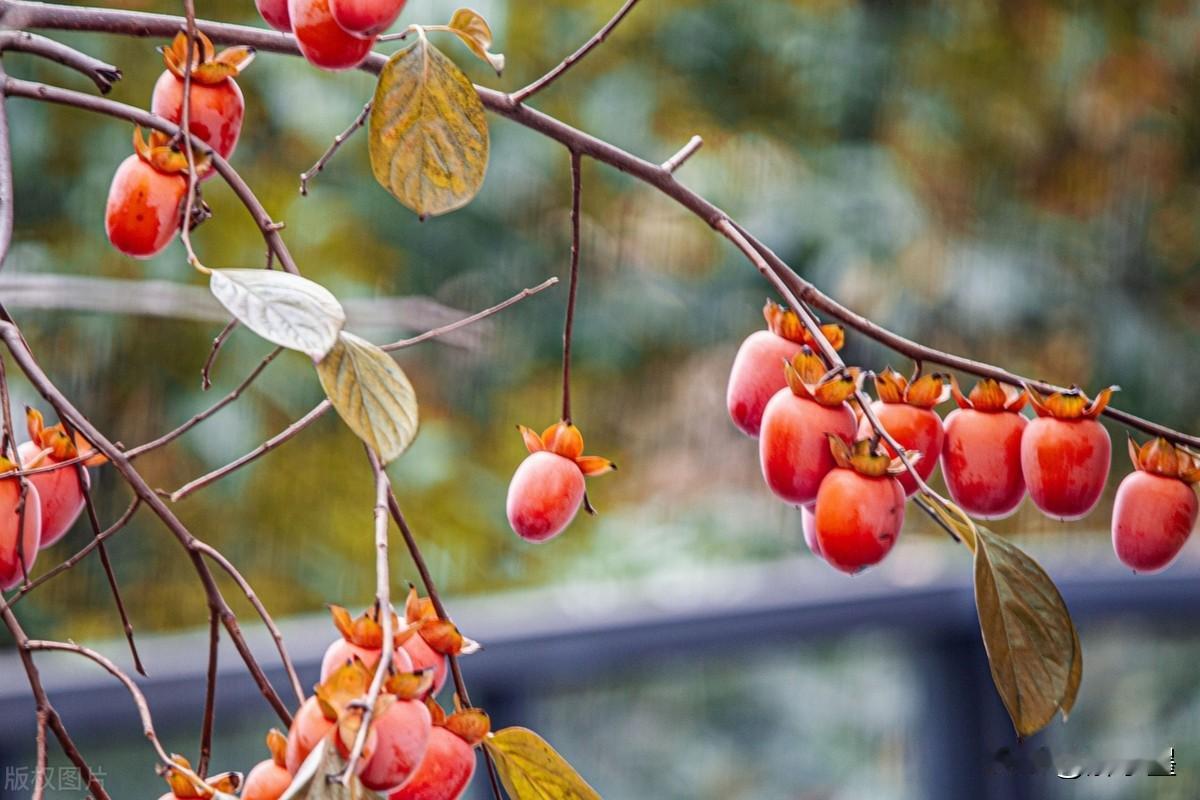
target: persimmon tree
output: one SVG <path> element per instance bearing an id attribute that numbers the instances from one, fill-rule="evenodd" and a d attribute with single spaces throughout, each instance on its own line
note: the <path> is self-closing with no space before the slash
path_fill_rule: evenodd
<path id="1" fill-rule="evenodd" d="M 1178 553 L 1196 522 L 1200 439 L 1111 406 L 1111 387 L 1094 398 L 910 340 L 856 313 L 805 280 L 734 218 L 682 184 L 675 174 L 703 144 L 697 135 L 661 164 L 647 160 L 535 110 L 529 103 L 605 40 L 638 2 L 627 0 L 595 35 L 540 79 L 510 94 L 474 85 L 440 46 L 445 35 L 500 73 L 505 63 L 481 14 L 460 8 L 446 24 L 410 24 L 398 33 L 385 33 L 404 8 L 401 0 L 258 0 L 258 10 L 274 31 L 198 19 L 191 0 L 177 17 L 122 10 L 0 0 L 0 49 L 27 52 L 81 72 L 105 95 L 122 70 L 33 30 L 71 30 L 160 40 L 164 66 L 148 111 L 99 96 L 0 75 L 0 265 L 11 247 L 15 195 L 5 105 L 18 100 L 64 105 L 134 126 L 132 154 L 115 168 L 104 220 L 111 245 L 133 257 L 148 257 L 180 235 L 188 267 L 201 275 L 232 318 L 202 362 L 203 386 L 228 336 L 239 325 L 276 346 L 228 395 L 154 440 L 124 448 L 56 385 L 27 344 L 16 319 L 0 303 L 2 442 L 0 453 L 0 581 L 7 590 L 0 614 L 16 643 L 36 705 L 38 740 L 35 798 L 45 794 L 48 733 L 80 771 L 94 797 L 110 796 L 69 734 L 39 678 L 35 659 L 43 651 L 65 651 L 90 660 L 127 688 L 172 797 L 441 798 L 459 797 L 472 778 L 479 746 L 494 796 L 592 798 L 597 792 L 538 735 L 521 727 L 493 731 L 485 710 L 473 706 L 458 662 L 479 646 L 457 629 L 436 588 L 384 467 L 404 454 L 418 431 L 418 390 L 389 355 L 496 314 L 557 283 L 553 278 L 457 322 L 405 340 L 379 346 L 349 332 L 339 299 L 301 272 L 276 222 L 232 164 L 245 108 L 236 78 L 260 52 L 305 57 L 315 68 L 364 70 L 379 77 L 373 97 L 319 160 L 300 175 L 301 193 L 363 126 L 374 178 L 420 218 L 452 212 L 470 202 L 484 182 L 489 154 L 489 112 L 562 146 L 571 166 L 571 242 L 563 337 L 561 416 L 542 432 L 517 426 L 530 455 L 515 471 L 506 506 L 510 526 L 527 541 L 541 542 L 559 535 L 588 504 L 585 479 L 616 468 L 605 458 L 587 454 L 571 409 L 571 350 L 581 258 L 582 161 L 590 159 L 633 176 L 678 203 L 736 248 L 784 304 L 765 307 L 767 329 L 747 338 L 733 363 L 727 397 L 731 421 L 758 443 L 764 480 L 781 500 L 801 508 L 806 540 L 829 565 L 852 573 L 884 559 L 897 540 L 909 502 L 971 553 L 980 627 L 995 684 L 1019 736 L 1031 735 L 1072 710 L 1083 674 L 1081 645 L 1065 603 L 1047 573 L 1015 544 L 975 521 L 1009 515 L 1026 495 L 1051 518 L 1075 518 L 1093 509 L 1110 471 L 1111 443 L 1096 419 L 1102 414 L 1151 439 L 1129 445 L 1136 471 L 1121 483 L 1113 525 L 1116 556 L 1136 570 L 1160 570 Z M 336 606 L 320 681 L 311 694 L 301 685 L 282 636 L 266 607 L 232 562 L 177 518 L 171 505 L 280 448 L 332 408 L 364 445 L 364 473 L 374 485 L 375 599 L 361 615 Z M 143 672 L 132 625 L 104 544 L 144 508 L 183 549 L 208 603 L 210 638 L 200 746 L 195 762 L 164 751 L 138 684 L 106 655 L 73 642 L 33 638 L 16 615 L 19 600 L 95 553 L 104 567 L 135 668 Z M 171 492 L 154 491 L 136 466 L 140 456 L 167 447 L 229 405 L 286 350 L 310 359 L 327 398 L 271 439 Z M 242 776 L 210 771 L 218 654 L 223 630 L 281 724 L 266 734 L 265 759 Z M 197 225 L 220 227 L 202 200 L 203 182 L 219 178 L 229 185 L 260 230 L 269 255 L 263 268 L 206 265 L 191 236 Z M 272 635 L 290 684 L 282 696 L 248 647 L 215 574 L 231 577 Z M 846 364 L 839 353 L 847 334 L 870 338 L 916 363 L 913 377 Z M 128 509 L 105 527 L 92 503 L 89 469 L 113 470 L 134 494 Z M 93 536 L 77 553 L 49 570 L 35 570 L 38 550 L 62 537 L 82 514 Z M 387 563 L 394 527 L 424 584 L 398 602 Z M 44 399 L 46 408 L 28 410 L 23 438 L 9 408 L 8 370 L 16 367 Z M 927 482 L 940 462 L 952 497 L 942 497 Z M 434 699 L 444 682 L 454 686 L 450 711 Z M 944 420 L 934 410 L 952 396 L 959 407 Z M 979 379 L 965 394 L 953 372 Z M 1028 402 L 1037 414 L 1032 422 L 1019 413 Z"/>

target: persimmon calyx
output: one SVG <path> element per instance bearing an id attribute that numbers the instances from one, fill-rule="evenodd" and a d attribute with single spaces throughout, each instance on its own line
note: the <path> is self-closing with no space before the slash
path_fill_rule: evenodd
<path id="1" fill-rule="evenodd" d="M 462 635 L 452 621 L 440 619 L 430 598 L 420 596 L 415 587 L 411 586 L 406 602 L 406 618 L 409 624 L 432 649 L 442 655 L 469 655 L 483 648 L 479 643 Z"/>
<path id="2" fill-rule="evenodd" d="M 351 644 L 369 649 L 381 649 L 383 642 L 383 628 L 379 620 L 378 605 L 373 606 L 354 619 L 345 607 L 330 604 L 330 610 L 334 625 L 345 640 Z M 402 643 L 402 629 L 397 615 L 392 611 L 393 646 Z"/>
<path id="3" fill-rule="evenodd" d="M 516 426 L 529 453 L 550 452 L 575 462 L 586 477 L 595 477 L 616 470 L 616 465 L 609 459 L 597 456 L 583 455 L 584 443 L 583 436 L 576 425 L 561 421 L 550 426 L 540 435 L 532 429 L 522 425 Z"/>
<path id="4" fill-rule="evenodd" d="M 435 669 L 425 669 L 408 672 L 393 672 L 386 677 L 383 685 L 384 691 L 394 696 L 399 700 L 412 700 L 426 697 L 433 687 L 435 679 Z"/>
<path id="5" fill-rule="evenodd" d="M 1096 419 L 1108 405 L 1114 392 L 1119 391 L 1119 387 L 1114 385 L 1101 390 L 1092 400 L 1077 386 L 1073 386 L 1066 390 L 1055 392 L 1047 396 L 1043 396 L 1027 384 L 1025 389 L 1034 410 L 1039 417 L 1050 417 L 1067 420 L 1078 419 Z"/>
<path id="6" fill-rule="evenodd" d="M 827 370 L 823 360 L 814 352 L 806 346 L 789 361 L 785 361 L 783 366 L 788 386 L 796 397 L 812 400 L 822 405 L 833 407 L 841 404 L 853 396 L 858 387 L 860 371 L 853 367 L 838 367 Z"/>
<path id="7" fill-rule="evenodd" d="M 211 40 L 202 32 L 196 31 L 195 43 L 192 48 L 191 77 L 198 84 L 213 85 L 238 75 L 251 63 L 255 55 L 254 48 L 246 46 L 231 47 L 217 53 Z M 170 45 L 160 47 L 165 68 L 182 81 L 186 70 L 188 43 L 187 33 L 179 32 Z"/>
<path id="8" fill-rule="evenodd" d="M 286 767 L 286 751 L 287 741 L 286 734 L 275 728 L 271 728 L 268 732 L 266 738 L 266 744 L 275 765 L 281 767 Z"/>
<path id="9" fill-rule="evenodd" d="M 794 342 L 814 348 L 818 347 L 816 340 L 800 319 L 798 313 L 768 299 L 763 307 L 763 314 L 769 330 L 776 335 Z M 841 325 L 831 323 L 821 325 L 820 329 L 823 336 L 835 350 L 841 350 L 845 343 L 845 332 Z"/>
<path id="10" fill-rule="evenodd" d="M 1135 469 L 1166 477 L 1177 479 L 1189 484 L 1200 483 L 1200 457 L 1176 446 L 1166 439 L 1161 437 L 1153 439 L 1139 446 L 1130 435 L 1128 441 L 1129 454 Z"/>
<path id="11" fill-rule="evenodd" d="M 910 380 L 889 366 L 873 377 L 877 395 L 882 402 L 892 404 L 906 404 L 921 408 L 930 409 L 948 399 L 953 390 L 948 383 L 948 376 L 941 373 L 919 374 L 919 367 Z"/>
<path id="12" fill-rule="evenodd" d="M 139 126 L 134 129 L 133 140 L 133 147 L 138 156 L 157 171 L 166 174 L 188 174 L 187 155 L 172 143 L 172 137 L 160 131 L 154 130 L 150 131 L 147 137 Z M 209 169 L 212 160 L 208 154 L 194 153 L 194 161 L 197 173 L 203 173 Z"/>
<path id="13" fill-rule="evenodd" d="M 192 773 L 191 765 L 187 758 L 178 754 L 172 754 L 171 761 L 179 768 L 166 767 L 164 777 L 169 785 L 172 793 L 177 798 L 185 799 L 196 798 L 213 798 L 217 792 L 228 794 L 236 794 L 242 783 L 242 774 L 237 772 L 225 772 L 205 778 L 204 783 L 208 786 L 196 786 L 194 777 L 189 777 L 188 773 Z"/>
<path id="14" fill-rule="evenodd" d="M 83 462 L 87 466 L 96 466 L 107 462 L 107 458 L 98 452 L 92 444 L 76 431 L 73 438 L 68 435 L 62 423 L 47 427 L 39 410 L 26 406 L 26 426 L 32 442 L 47 453 L 39 454 L 37 462 L 48 455 L 55 461 L 65 461 L 82 455 L 86 457 Z M 28 466 L 34 467 L 38 464 L 31 462 Z"/>
<path id="15" fill-rule="evenodd" d="M 469 708 L 460 708 L 440 722 L 439 726 L 444 728 L 453 733 L 473 747 L 479 744 L 489 735 L 491 727 L 489 715 L 481 709 L 473 707 Z"/>
<path id="16" fill-rule="evenodd" d="M 359 657 L 355 656 L 337 669 L 322 683 L 316 686 L 314 692 L 323 715 L 327 720 L 334 721 L 340 719 L 344 712 L 366 694 L 373 678 L 373 673 Z"/>
<path id="17" fill-rule="evenodd" d="M 949 378 L 951 394 L 959 408 L 990 412 L 1020 412 L 1027 402 L 1028 396 L 1026 390 L 1007 384 L 1003 384 L 993 379 L 982 379 L 978 381 L 967 396 L 963 395 L 956 379 L 952 374 Z"/>
<path id="18" fill-rule="evenodd" d="M 837 466 L 854 471 L 868 477 L 881 477 L 900 474 L 908 470 L 900 456 L 894 458 L 888 455 L 881 445 L 870 438 L 859 439 L 851 445 L 835 434 L 826 434 L 832 456 Z M 907 450 L 904 453 L 910 464 L 914 464 L 923 456 L 919 451 Z"/>

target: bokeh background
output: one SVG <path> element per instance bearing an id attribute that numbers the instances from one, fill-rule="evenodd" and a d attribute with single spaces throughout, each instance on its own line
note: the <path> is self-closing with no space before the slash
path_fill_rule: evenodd
<path id="1" fill-rule="evenodd" d="M 889 2 L 842 0 L 661 0 L 638 7 L 605 45 L 534 102 L 536 107 L 656 162 L 699 132 L 706 144 L 678 175 L 769 243 L 808 279 L 853 308 L 911 338 L 1063 384 L 1122 385 L 1116 404 L 1180 429 L 1200 430 L 1194 375 L 1200 366 L 1200 95 L 1200 7 L 1182 0 Z M 662 196 L 611 169 L 585 161 L 582 273 L 575 353 L 574 412 L 591 452 L 614 458 L 621 471 L 589 483 L 599 517 L 581 519 L 553 543 L 531 547 L 508 531 L 503 511 L 506 482 L 524 452 L 513 425 L 545 426 L 557 418 L 564 284 L 495 317 L 482 335 L 401 352 L 423 404 L 420 438 L 390 473 L 436 576 L 449 598 L 626 581 L 719 594 L 732 587 L 698 578 L 712 569 L 809 562 L 797 515 L 761 487 L 755 447 L 724 418 L 724 382 L 739 340 L 759 326 L 767 287 L 727 242 Z M 640 662 L 580 685 L 530 686 L 522 722 L 539 727 L 608 798 L 922 797 L 927 673 L 907 634 L 849 617 L 847 635 L 738 642 L 693 658 Z M 297 180 L 371 95 L 370 75 L 321 73 L 295 58 L 261 54 L 242 77 L 247 123 L 233 161 L 274 216 L 303 271 L 347 300 L 407 297 L 411 311 L 360 331 L 380 343 L 437 323 L 440 306 L 473 311 L 567 270 L 570 184 L 564 148 L 500 118 L 491 118 L 492 158 L 483 192 L 463 211 L 421 223 L 372 180 L 362 134 L 348 143 L 303 198 Z M 131 447 L 175 426 L 232 387 L 270 348 L 239 329 L 219 357 L 213 390 L 201 392 L 198 372 L 220 323 L 36 307 L 13 281 L 63 276 L 202 284 L 176 244 L 146 263 L 122 257 L 103 238 L 103 203 L 113 170 L 130 151 L 130 126 L 70 109 L 10 101 L 17 201 L 15 241 L 0 286 L 49 374 L 101 428 Z M 290 443 L 176 506 L 182 519 L 239 565 L 277 618 L 315 614 L 328 602 L 365 606 L 373 591 L 370 477 L 358 443 L 332 414 Z M 1200 785 L 1200 689 L 1194 608 L 1182 607 L 1167 629 L 1118 616 L 1084 629 L 1088 666 L 1078 714 L 1033 744 L 1100 757 L 1152 757 L 1175 745 L 1180 777 L 1038 784 L 1046 796 L 1191 797 Z M 241 401 L 169 448 L 138 461 L 152 485 L 170 489 L 237 457 L 305 412 L 323 395 L 302 356 L 281 356 Z M 509 62 L 499 79 L 450 38 L 436 40 L 478 83 L 512 91 L 543 73 L 605 22 L 617 3 L 477 0 Z M 189 564 L 149 513 L 141 513 L 109 547 L 138 632 L 196 632 L 207 616 Z M 33 634 L 101 643 L 121 634 L 99 563 L 91 558 L 21 602 L 18 615 Z M 1050 523 L 1028 505 L 996 529 L 1063 563 L 1112 569 L 1106 522 L 1116 481 L 1127 469 L 1122 430 L 1116 429 L 1110 497 L 1085 521 Z M 215 215 L 193 235 L 200 256 L 211 266 L 257 266 L 265 259 L 259 232 L 228 189 L 211 180 L 203 192 Z M 113 98 L 145 107 L 161 66 L 152 40 L 52 33 L 125 70 Z M 108 780 L 130 797 L 156 791 L 151 755 L 134 726 L 104 734 Z M 966 580 L 969 558 L 913 514 L 895 555 L 921 574 L 926 556 Z M 265 705 L 227 714 L 218 752 L 245 770 L 259 757 Z M 11 74 L 88 90 L 80 76 L 16 53 L 4 59 Z M 869 368 L 912 366 L 852 333 L 846 357 Z M 94 472 L 102 520 L 118 515 L 129 496 L 110 471 Z M 201 0 L 200 16 L 262 26 L 249 2 Z M 455 3 L 412 0 L 404 21 L 445 22 Z M 83 525 L 37 562 L 45 570 L 87 541 Z M 988 753 L 1016 743 L 1002 724 L 971 768 L 983 774 Z M 398 547 L 392 558 L 398 590 L 417 575 Z M 828 571 L 802 573 L 823 586 L 851 580 Z M 177 13 L 173 2 L 123 3 L 124 7 Z M 195 732 L 183 725 L 171 745 L 193 751 Z M 35 401 L 29 387 L 17 382 L 13 405 Z M 988 703 L 987 671 L 971 663 Z M 249 628 L 253 613 L 228 592 Z M 1192 551 L 1173 570 L 1196 569 Z M 314 641 L 332 633 L 314 620 Z"/>

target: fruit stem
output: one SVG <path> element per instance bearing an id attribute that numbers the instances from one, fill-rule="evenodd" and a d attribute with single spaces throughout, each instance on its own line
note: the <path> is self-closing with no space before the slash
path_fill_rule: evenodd
<path id="1" fill-rule="evenodd" d="M 562 421 L 568 424 L 572 424 L 570 385 L 570 367 L 574 321 L 578 284 L 580 245 L 581 179 L 581 156 L 579 151 L 571 149 L 570 154 L 572 185 L 571 227 L 572 231 L 569 282 L 563 337 L 562 376 Z"/>

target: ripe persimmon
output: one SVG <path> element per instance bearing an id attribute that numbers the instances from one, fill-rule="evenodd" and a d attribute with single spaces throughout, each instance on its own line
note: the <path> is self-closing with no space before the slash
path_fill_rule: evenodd
<path id="1" fill-rule="evenodd" d="M 513 531 L 527 541 L 541 542 L 551 539 L 563 531 L 574 518 L 582 504 L 585 492 L 584 478 L 604 474 L 616 468 L 611 461 L 600 457 L 583 455 L 583 436 L 574 424 L 559 422 L 546 429 L 540 436 L 530 428 L 518 426 L 530 455 L 519 465 L 510 483 L 506 505 L 507 516 Z"/>
<path id="2" fill-rule="evenodd" d="M 921 457 L 912 465 L 922 480 L 928 480 L 936 468 L 942 450 L 944 437 L 942 421 L 933 408 L 946 398 L 946 376 L 937 373 L 913 377 L 911 381 L 889 367 L 874 378 L 879 399 L 871 404 L 871 408 L 884 428 L 904 449 L 920 453 Z M 897 476 L 908 497 L 915 494 L 918 487 L 911 474 L 906 471 Z M 870 421 L 865 418 L 860 421 L 858 433 L 859 438 L 868 438 L 874 434 Z M 889 444 L 883 442 L 887 452 L 896 456 Z"/>
<path id="3" fill-rule="evenodd" d="M 356 67 L 368 56 L 375 42 L 375 36 L 362 37 L 349 32 L 342 28 L 333 17 L 329 0 L 288 0 L 288 10 L 292 29 L 301 52 L 309 62 L 320 68 L 328 70 L 344 70 Z"/>
<path id="4" fill-rule="evenodd" d="M 963 396 L 956 382 L 952 381 L 951 390 L 959 408 L 952 411 L 944 421 L 945 437 L 941 456 L 942 470 L 950 496 L 965 512 L 982 519 L 999 519 L 1010 515 L 1018 508 L 1025 494 L 1025 482 L 1021 466 L 1021 442 L 1028 420 L 1019 413 L 1026 401 L 1026 392 L 986 379 L 978 382 L 967 397 Z"/>
<path id="5" fill-rule="evenodd" d="M 1031 500 L 1043 513 L 1060 520 L 1075 520 L 1087 515 L 1099 501 L 1109 474 L 1111 454 L 1111 441 L 1107 432 L 1097 420 L 1116 387 L 1106 388 L 1091 401 L 1078 387 L 1043 398 L 1033 389 L 1026 389 L 1038 417 L 1028 424 L 1022 436 L 1021 447 L 1022 470 Z"/>
<path id="6" fill-rule="evenodd" d="M 1138 572 L 1155 572 L 1166 568 L 1179 553 L 1195 527 L 1200 509 L 1193 484 L 1200 482 L 1200 460 L 1159 437 L 1139 447 L 1130 438 L 1129 449 L 1135 471 L 1124 478 L 1118 488 L 1112 519 L 1112 536 L 1114 551 L 1121 562 Z"/>
<path id="7" fill-rule="evenodd" d="M 814 511 L 814 527 L 821 556 L 836 569 L 852 574 L 881 561 L 892 549 L 903 525 L 905 496 L 902 486 L 894 476 L 905 469 L 898 461 L 874 448 L 870 439 L 861 439 L 852 448 L 838 436 L 828 435 L 827 442 L 836 465 L 821 482 Z"/>

